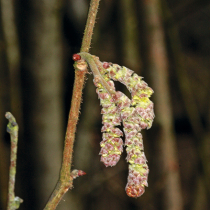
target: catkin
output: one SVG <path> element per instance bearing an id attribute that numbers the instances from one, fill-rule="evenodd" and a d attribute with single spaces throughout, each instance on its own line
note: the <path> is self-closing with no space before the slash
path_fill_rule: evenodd
<path id="1" fill-rule="evenodd" d="M 105 164 L 106 168 L 108 166 L 115 166 L 119 160 L 121 154 L 123 150 L 123 142 L 121 138 L 119 137 L 123 136 L 123 132 L 118 128 L 115 127 L 121 125 L 121 121 L 120 114 L 117 107 L 114 102 L 111 96 L 97 79 L 94 79 L 94 83 L 97 88 L 96 91 L 100 100 L 101 106 L 103 107 L 101 112 L 102 116 L 102 120 L 103 126 L 101 130 L 103 133 L 103 140 L 100 142 L 101 150 L 99 154 L 101 155 L 101 161 Z M 111 81 L 106 82 L 114 89 L 114 83 Z"/>
<path id="2" fill-rule="evenodd" d="M 148 185 L 147 180 L 149 171 L 146 157 L 144 153 L 143 141 L 141 133 L 141 129 L 150 128 L 154 119 L 153 104 L 149 99 L 153 91 L 139 76 L 132 71 L 125 67 L 121 67 L 116 64 L 110 64 L 104 63 L 103 65 L 106 69 L 110 78 L 116 81 L 123 83 L 128 89 L 131 93 L 132 101 L 126 96 L 122 93 L 118 94 L 116 101 L 121 114 L 121 118 L 123 122 L 125 137 L 125 141 L 127 156 L 126 160 L 130 163 L 129 168 L 128 183 L 127 181 L 126 190 L 127 194 L 131 197 L 137 197 L 141 196 L 144 192 L 144 187 Z M 125 105 L 125 100 L 127 105 L 122 107 L 123 101 Z"/>
<path id="3" fill-rule="evenodd" d="M 121 138 L 123 135 L 122 131 L 116 127 L 123 123 L 123 128 L 125 135 L 125 143 L 127 155 L 126 159 L 130 163 L 129 168 L 128 181 L 126 187 L 126 192 L 129 197 L 139 197 L 145 192 L 145 186 L 149 186 L 147 180 L 149 171 L 146 157 L 144 153 L 143 139 L 141 132 L 142 129 L 149 129 L 152 125 L 154 117 L 154 110 L 152 101 L 149 99 L 153 92 L 153 91 L 142 79 L 142 78 L 129 69 L 118 65 L 106 62 L 100 62 L 99 58 L 88 53 L 80 53 L 82 58 L 87 61 L 94 75 L 94 83 L 97 89 L 96 89 L 102 108 L 102 120 L 103 126 L 101 130 L 103 133 L 103 139 L 100 144 L 101 148 L 100 154 L 101 156 L 101 161 L 107 166 L 114 166 L 119 161 L 123 148 L 123 142 Z M 120 82 L 125 85 L 131 94 L 131 101 L 126 95 L 119 91 L 115 91 L 114 83 L 112 80 Z"/>

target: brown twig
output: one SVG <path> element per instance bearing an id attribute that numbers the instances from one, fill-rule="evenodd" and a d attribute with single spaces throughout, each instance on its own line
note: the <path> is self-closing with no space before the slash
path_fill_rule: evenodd
<path id="1" fill-rule="evenodd" d="M 93 32 L 94 24 L 95 26 L 95 21 L 98 9 L 99 3 L 100 0 L 91 0 L 90 5 L 88 17 L 84 34 L 82 42 L 82 44 L 80 52 L 89 52 L 89 47 L 90 49 L 91 41 Z"/>
<path id="2" fill-rule="evenodd" d="M 73 176 L 71 176 L 71 165 L 72 161 L 73 147 L 75 136 L 76 126 L 78 121 L 80 105 L 82 100 L 82 90 L 84 85 L 85 77 L 87 70 L 87 64 L 82 62 L 82 60 L 75 63 L 75 79 L 71 104 L 66 134 L 64 146 L 63 157 L 62 168 L 61 166 L 60 176 L 59 180 L 44 210 L 51 210 L 55 209 L 63 196 L 67 192 L 69 188 L 72 188 L 73 182 Z M 88 52 L 90 47 L 96 15 L 98 10 L 99 2 L 101 0 L 91 0 L 89 12 L 85 30 L 82 43 L 81 52 Z M 82 65 L 83 66 L 82 70 L 78 67 Z"/>
<path id="3" fill-rule="evenodd" d="M 17 197 L 15 197 L 14 188 L 15 190 L 15 183 L 16 167 L 17 151 L 18 133 L 18 124 L 17 124 L 15 119 L 11 113 L 9 112 L 8 111 L 5 115 L 5 116 L 9 121 L 9 122 L 7 126 L 7 131 L 10 135 L 11 139 L 11 152 L 10 165 L 9 178 L 8 195 L 8 199 L 7 210 L 13 210 L 18 209 L 20 205 L 23 201 L 21 198 Z"/>

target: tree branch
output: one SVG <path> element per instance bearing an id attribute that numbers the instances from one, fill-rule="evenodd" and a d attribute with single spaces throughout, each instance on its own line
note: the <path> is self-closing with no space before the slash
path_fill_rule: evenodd
<path id="1" fill-rule="evenodd" d="M 81 60 L 76 62 L 74 66 L 75 68 L 75 79 L 71 104 L 66 134 L 64 146 L 63 157 L 62 168 L 61 166 L 60 176 L 59 180 L 44 210 L 51 210 L 55 209 L 63 196 L 73 185 L 73 175 L 71 172 L 71 168 L 73 149 L 73 143 L 74 145 L 76 127 L 78 120 L 80 107 L 82 99 L 82 90 L 84 85 L 85 77 L 87 70 L 87 64 Z M 84 34 L 82 43 L 81 52 L 88 52 L 90 47 L 96 15 L 98 10 L 99 2 L 101 0 L 91 0 L 90 5 L 86 26 Z M 77 67 L 79 66 L 83 65 L 83 69 Z"/>
<path id="2" fill-rule="evenodd" d="M 100 0 L 91 0 L 90 5 L 88 17 L 85 30 L 84 32 L 83 41 L 82 39 L 82 44 L 80 52 L 89 52 L 90 47 L 91 43 L 92 36 L 93 32 L 94 24 L 95 26 L 95 21 L 98 9 L 99 3 Z"/>
<path id="3" fill-rule="evenodd" d="M 21 198 L 17 197 L 15 197 L 14 188 L 15 190 L 15 183 L 16 167 L 17 151 L 18 133 L 18 125 L 13 115 L 9 112 L 8 111 L 5 115 L 5 116 L 9 121 L 9 122 L 7 126 L 7 131 L 10 135 L 11 139 L 11 150 L 10 165 L 9 178 L 8 195 L 8 199 L 7 210 L 13 210 L 18 209 L 20 205 L 23 201 Z"/>

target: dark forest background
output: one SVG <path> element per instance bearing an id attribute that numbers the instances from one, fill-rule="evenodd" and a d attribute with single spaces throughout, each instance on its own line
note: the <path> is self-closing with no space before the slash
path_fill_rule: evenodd
<path id="1" fill-rule="evenodd" d="M 74 181 L 74 188 L 66 194 L 57 209 L 62 210 L 117 210 L 135 210 L 139 209 L 150 210 L 162 209 L 173 210 L 185 209 L 194 210 L 203 210 L 210 209 L 210 103 L 209 95 L 210 77 L 210 1 L 203 0 L 101 0 L 92 42 L 90 53 L 99 56 L 101 60 L 115 63 L 130 68 L 143 77 L 146 82 L 155 90 L 151 99 L 155 104 L 155 112 L 156 116 L 152 129 L 143 132 L 146 155 L 150 169 L 149 180 L 149 186 L 142 197 L 135 199 L 127 197 L 124 189 L 127 181 L 128 165 L 125 160 L 126 152 L 114 168 L 106 168 L 100 161 L 100 157 L 101 125 L 100 104 L 92 80 L 92 75 L 88 75 L 84 91 L 80 118 L 77 131 L 73 159 L 73 168 L 84 170 L 88 175 L 79 178 Z M 43 209 L 58 179 L 62 156 L 62 150 L 71 99 L 74 77 L 72 54 L 79 52 L 89 5 L 89 0 L 0 0 L 0 164 L 0 209 L 6 209 L 8 174 L 9 169 L 10 137 L 6 130 L 7 121 L 4 116 L 6 111 L 11 111 L 16 118 L 20 128 L 19 135 L 16 186 L 16 195 L 24 199 L 20 207 L 21 210 L 32 210 Z M 126 91 L 121 85 L 117 84 L 117 90 Z"/>

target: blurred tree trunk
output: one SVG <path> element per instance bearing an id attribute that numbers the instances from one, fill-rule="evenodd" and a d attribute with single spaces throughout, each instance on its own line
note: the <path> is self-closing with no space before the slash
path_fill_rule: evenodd
<path id="1" fill-rule="evenodd" d="M 198 176 L 196 186 L 197 184 L 196 189 L 196 193 L 194 193 L 194 199 L 192 204 L 191 207 L 192 210 L 196 210 L 200 209 L 201 210 L 209 209 L 208 206 L 208 196 L 207 196 L 208 194 L 206 193 L 205 184 L 203 180 L 203 177 L 199 176 L 201 177 Z"/>
<path id="2" fill-rule="evenodd" d="M 121 29 L 122 39 L 123 55 L 123 59 L 125 63 L 126 64 L 124 65 L 133 70 L 137 73 L 139 74 L 142 66 L 142 63 L 140 53 L 140 41 L 138 27 L 138 21 L 135 6 L 135 2 L 132 0 L 121 0 L 120 3 L 120 16 L 119 20 Z"/>
<path id="3" fill-rule="evenodd" d="M 178 160 L 177 156 L 176 141 L 174 133 L 173 122 L 172 108 L 171 103 L 168 76 L 168 62 L 165 43 L 164 32 L 162 22 L 160 7 L 160 2 L 157 0 L 142 0 L 143 10 L 145 10 L 145 23 L 147 28 L 148 48 L 148 66 L 150 71 L 152 75 L 153 88 L 155 92 L 154 96 L 155 102 L 156 123 L 159 127 L 159 132 L 160 146 L 162 154 L 162 166 L 159 167 L 163 170 L 162 173 L 165 178 L 162 184 L 164 189 L 164 201 L 165 209 L 175 210 L 179 210 L 183 209 L 183 204 L 181 191 Z"/>
<path id="4" fill-rule="evenodd" d="M 20 54 L 19 43 L 16 24 L 15 19 L 16 19 L 15 12 L 15 6 L 13 1 L 11 0 L 1 0 L 1 12 L 3 29 L 4 37 L 6 52 L 6 61 L 8 66 L 9 74 L 10 85 L 8 88 L 10 92 L 10 104 L 11 110 L 10 110 L 15 117 L 20 127 L 21 125 L 22 128 L 22 109 L 21 96 L 20 75 Z"/>
<path id="5" fill-rule="evenodd" d="M 22 62 L 23 68 L 23 88 L 24 110 L 25 119 L 24 123 L 25 127 L 25 156 L 23 161 L 27 162 L 23 171 L 25 177 L 31 180 L 23 180 L 22 185 L 26 185 L 24 190 L 29 193 L 24 197 L 26 209 L 41 209 L 43 208 L 59 177 L 59 171 L 61 164 L 62 143 L 64 139 L 63 120 L 63 114 L 62 85 L 62 66 L 61 17 L 60 10 L 61 2 L 57 0 L 47 1 L 49 0 L 25 1 L 20 1 L 21 7 L 20 33 L 23 56 Z"/>
<path id="6" fill-rule="evenodd" d="M 202 117 L 200 114 L 199 108 L 196 102 L 196 98 L 194 94 L 193 89 L 194 84 L 191 84 L 190 75 L 188 75 L 186 61 L 187 57 L 182 51 L 181 41 L 180 41 L 178 33 L 178 29 L 173 16 L 169 9 L 166 1 L 163 1 L 164 13 L 165 19 L 167 19 L 169 24 L 167 30 L 170 45 L 173 55 L 174 63 L 173 65 L 175 69 L 178 79 L 178 84 L 179 84 L 186 111 L 193 130 L 195 140 L 195 144 L 202 168 L 202 170 L 199 170 L 199 166 L 197 166 L 199 172 L 196 182 L 197 182 L 196 186 L 194 190 L 194 198 L 191 205 L 193 209 L 207 209 L 207 198 L 206 193 L 209 197 L 210 193 L 210 185 L 209 178 L 210 174 L 209 159 L 210 155 L 209 154 L 210 145 L 209 141 L 210 119 L 210 112 L 207 112 L 205 118 L 206 126 L 206 130 L 203 126 L 202 121 Z M 208 98 L 208 90 L 206 93 L 206 98 Z"/>
<path id="7" fill-rule="evenodd" d="M 9 106 L 9 96 L 7 90 L 7 89 L 9 85 L 9 76 L 7 70 L 5 59 L 6 58 L 5 51 L 4 42 L 2 34 L 2 22 L 0 22 L 0 85 L 1 83 L 0 92 L 0 209 L 6 209 L 7 201 L 8 182 L 9 166 L 9 145 L 6 145 L 5 137 L 6 125 L 6 120 L 4 116 L 6 111 L 8 111 L 7 109 Z"/>

